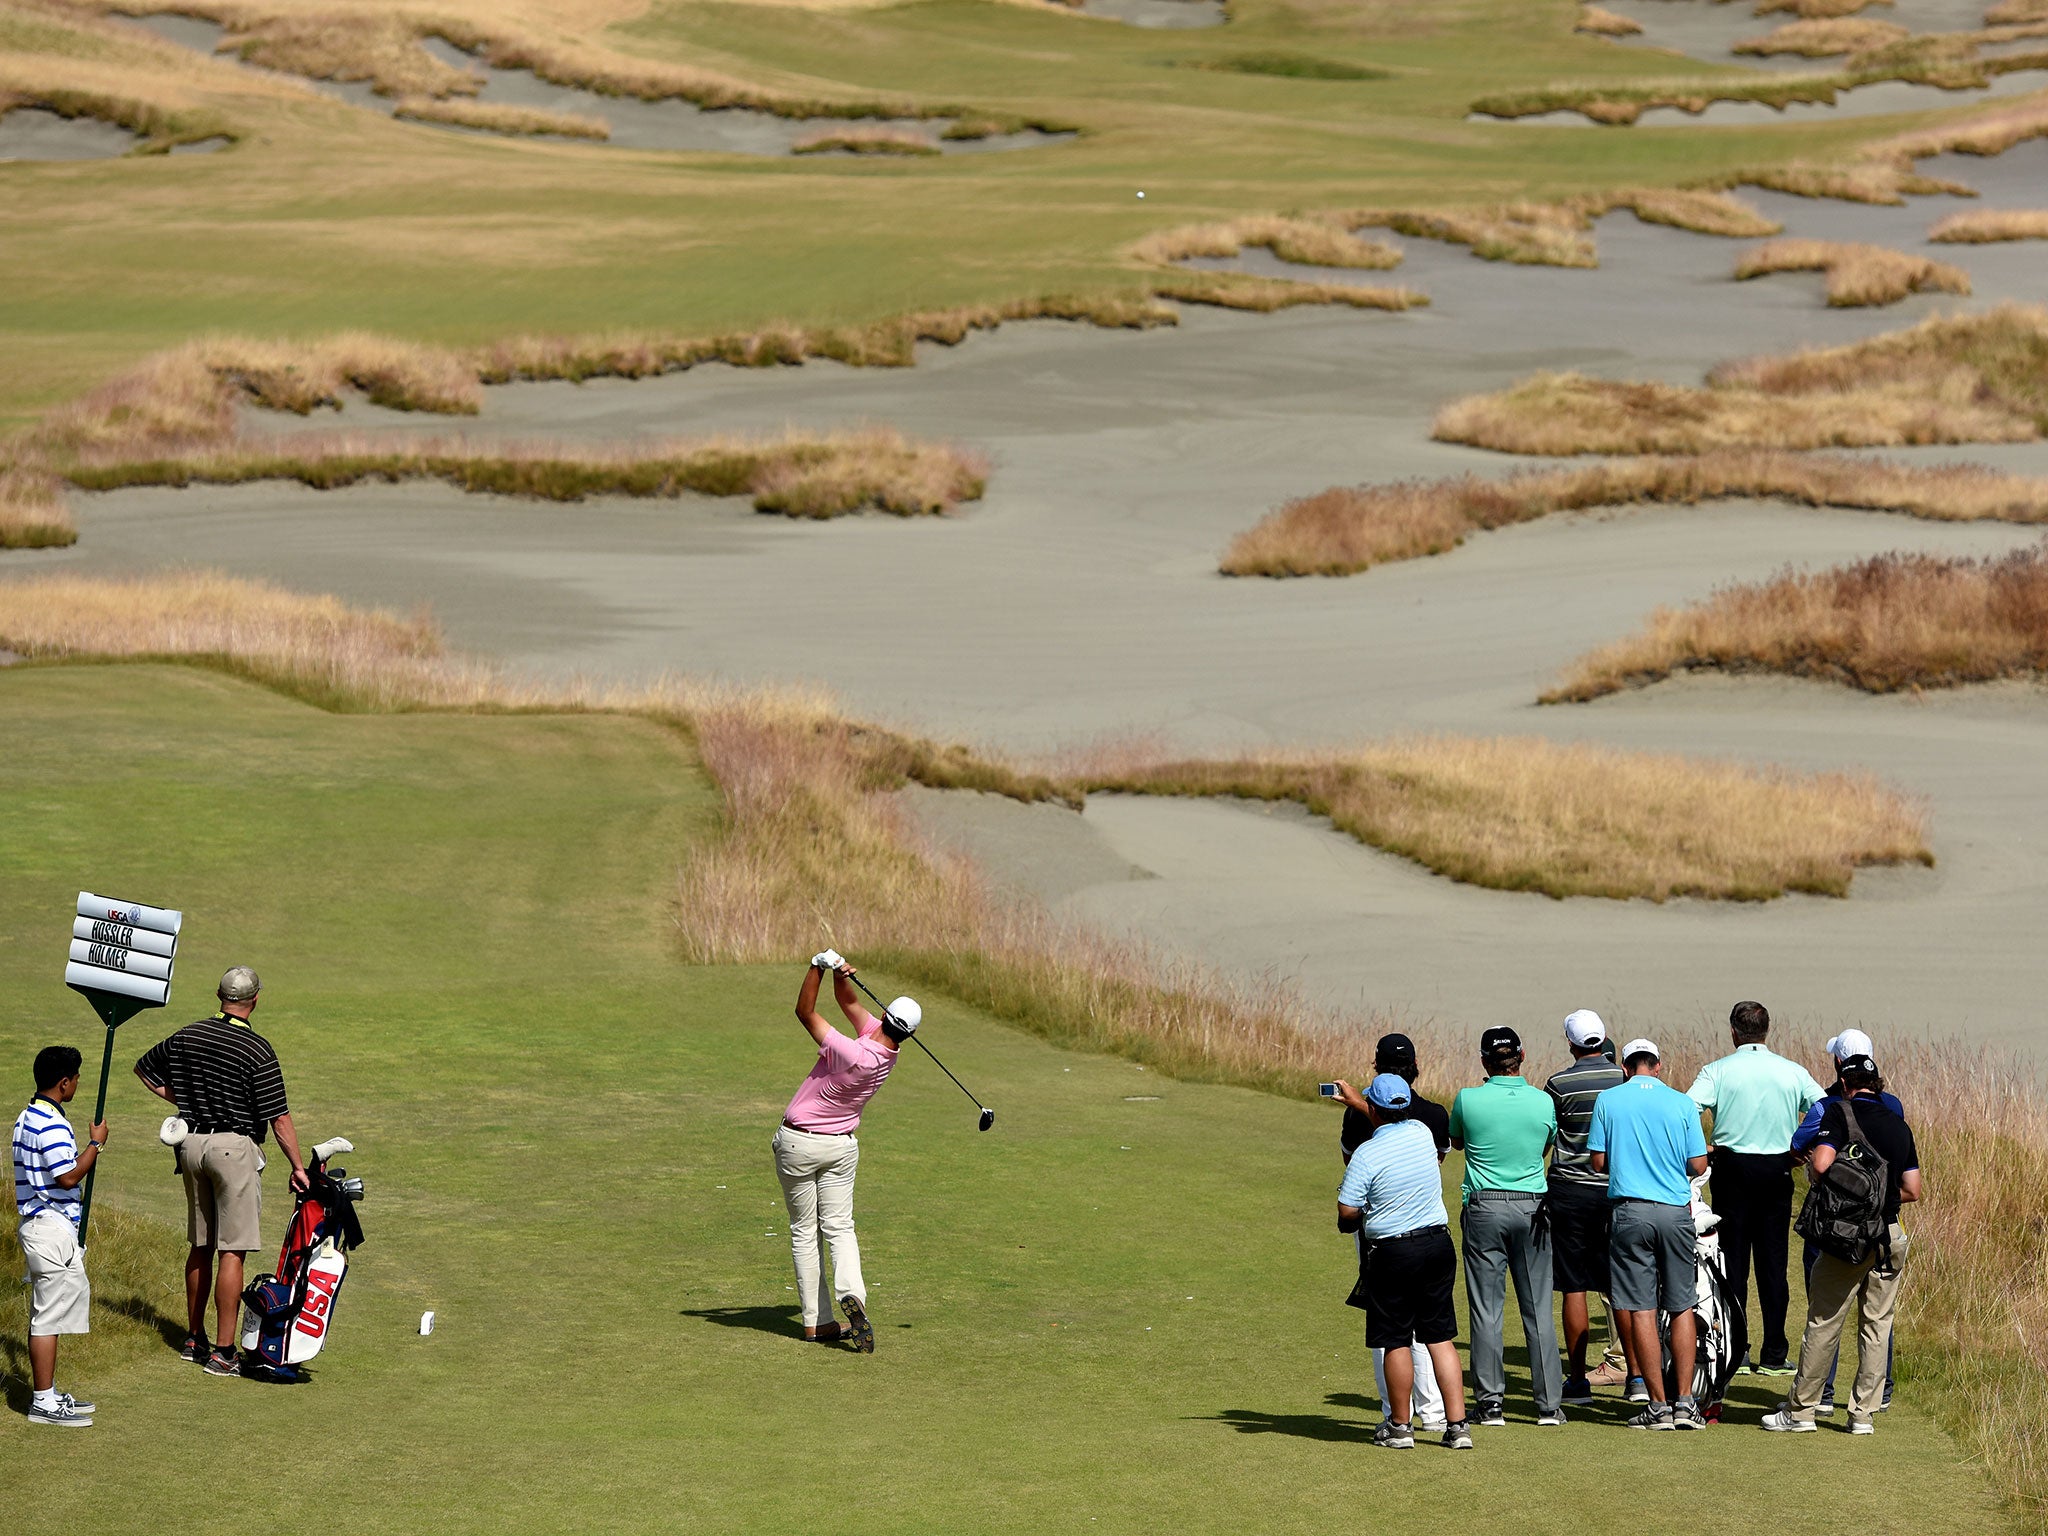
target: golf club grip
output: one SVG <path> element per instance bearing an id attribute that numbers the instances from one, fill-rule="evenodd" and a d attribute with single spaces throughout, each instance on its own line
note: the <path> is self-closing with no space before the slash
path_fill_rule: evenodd
<path id="1" fill-rule="evenodd" d="M 986 1108 L 972 1093 L 916 1035 L 912 1034 L 909 1038 L 920 1047 L 948 1078 L 980 1108 Z M 849 973 L 848 978 L 873 1002 L 887 1015 L 888 1009 L 866 984 L 855 974 Z"/>

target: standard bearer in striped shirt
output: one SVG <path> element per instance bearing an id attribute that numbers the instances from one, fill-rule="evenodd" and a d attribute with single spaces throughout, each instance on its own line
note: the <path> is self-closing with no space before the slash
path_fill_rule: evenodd
<path id="1" fill-rule="evenodd" d="M 81 1216 L 80 1185 L 95 1165 L 108 1133 L 104 1124 L 95 1125 L 82 1151 L 62 1107 L 76 1094 L 82 1061 L 79 1050 L 66 1046 L 50 1046 L 38 1053 L 34 1063 L 35 1094 L 12 1127 L 12 1162 L 20 1241 L 30 1286 L 29 1347 L 33 1395 L 27 1419 L 32 1426 L 85 1427 L 92 1423 L 92 1407 L 54 1389 L 59 1335 L 90 1331 L 90 1288 L 78 1235 Z"/>

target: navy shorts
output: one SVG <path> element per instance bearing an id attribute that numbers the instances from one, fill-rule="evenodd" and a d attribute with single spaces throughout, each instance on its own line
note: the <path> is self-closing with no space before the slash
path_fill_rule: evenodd
<path id="1" fill-rule="evenodd" d="M 1454 1340 L 1458 1331 L 1452 1294 L 1457 1265 L 1455 1249 L 1446 1228 L 1438 1228 L 1402 1237 L 1368 1241 L 1362 1269 L 1367 1315 L 1367 1345 L 1376 1349 L 1401 1349 L 1413 1343 L 1430 1344 Z"/>
<path id="2" fill-rule="evenodd" d="M 1550 1185 L 1549 1202 L 1554 1290 L 1563 1293 L 1607 1293 L 1610 1288 L 1610 1204 L 1603 1186 L 1559 1181 Z"/>

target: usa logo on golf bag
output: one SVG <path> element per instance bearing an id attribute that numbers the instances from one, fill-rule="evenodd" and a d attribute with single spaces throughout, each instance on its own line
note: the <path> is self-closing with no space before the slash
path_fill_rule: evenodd
<path id="1" fill-rule="evenodd" d="M 274 1380 L 298 1380 L 297 1367 L 314 1358 L 324 1347 L 348 1264 L 348 1253 L 364 1241 L 354 1205 L 362 1196 L 361 1180 L 345 1178 L 345 1170 L 327 1170 L 324 1153 L 349 1148 L 345 1141 L 323 1143 L 308 1166 L 309 1188 L 301 1193 L 279 1255 L 276 1273 L 260 1275 L 244 1292 L 239 1344 L 244 1354 L 244 1373 Z"/>

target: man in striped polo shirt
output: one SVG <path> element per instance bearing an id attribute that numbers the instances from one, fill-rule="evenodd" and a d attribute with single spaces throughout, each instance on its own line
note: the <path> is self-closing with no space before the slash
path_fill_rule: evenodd
<path id="1" fill-rule="evenodd" d="M 90 1427 L 94 1406 L 54 1389 L 59 1336 L 89 1332 L 90 1289 L 78 1236 L 81 1208 L 80 1184 L 95 1165 L 108 1133 L 104 1123 L 93 1125 L 87 1148 L 81 1153 L 62 1107 L 76 1094 L 81 1066 L 81 1052 L 69 1046 L 50 1046 L 39 1052 L 34 1063 L 35 1096 L 13 1124 L 12 1147 L 15 1200 L 20 1221 L 19 1238 L 32 1288 L 28 1331 L 33 1395 L 27 1421 L 55 1427 Z"/>
<path id="2" fill-rule="evenodd" d="M 291 1164 L 291 1187 L 302 1191 L 308 1184 L 276 1053 L 250 1024 L 261 986 L 255 971 L 239 965 L 225 972 L 218 990 L 220 1007 L 212 1017 L 189 1024 L 147 1051 L 134 1066 L 137 1077 L 188 1122 L 189 1133 L 176 1149 L 188 1203 L 189 1252 L 186 1269 L 189 1333 L 180 1354 L 220 1377 L 240 1374 L 234 1331 L 244 1276 L 244 1254 L 260 1248 L 261 1144 L 269 1127 Z M 210 1287 L 217 1307 L 218 1341 L 209 1347 L 204 1316 Z"/>
<path id="3" fill-rule="evenodd" d="M 1604 1360 L 1596 1381 L 1587 1371 L 1591 1326 L 1589 1296 L 1609 1294 L 1610 1213 L 1605 1175 L 1593 1172 L 1586 1140 L 1597 1095 L 1624 1082 L 1627 1075 L 1606 1053 L 1609 1031 L 1596 1011 L 1579 1008 L 1566 1017 L 1563 1028 L 1573 1063 L 1549 1078 L 1544 1087 L 1555 1107 L 1557 1130 L 1548 1179 L 1554 1287 L 1562 1296 L 1563 1342 L 1569 1358 L 1569 1374 L 1562 1389 L 1565 1404 L 1591 1404 L 1593 1385 L 1625 1385 L 1630 1372 L 1610 1370 Z"/>

